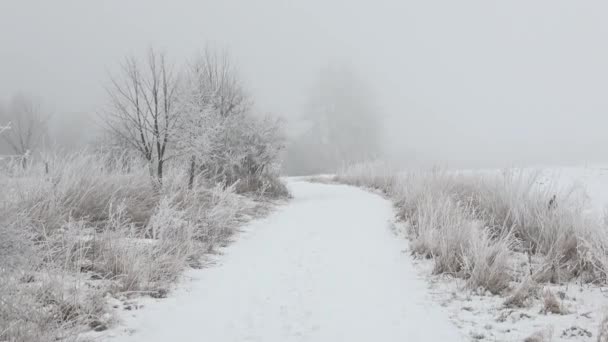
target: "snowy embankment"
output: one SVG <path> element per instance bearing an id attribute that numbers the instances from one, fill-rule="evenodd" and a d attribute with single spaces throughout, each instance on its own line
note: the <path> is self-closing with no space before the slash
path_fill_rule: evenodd
<path id="1" fill-rule="evenodd" d="M 203 269 L 189 271 L 179 290 L 167 299 L 159 300 L 148 299 L 141 310 L 122 311 L 123 325 L 103 334 L 105 340 L 118 342 L 191 341 L 327 341 L 464 341 L 457 328 L 449 320 L 447 311 L 431 299 L 426 280 L 413 265 L 405 241 L 394 236 L 392 221 L 394 214 L 391 203 L 380 196 L 349 186 L 317 184 L 291 180 L 289 186 L 295 199 L 267 218 L 249 225 L 235 243 L 224 249 L 223 255 L 216 257 L 217 265 Z"/>
<path id="2" fill-rule="evenodd" d="M 409 241 L 416 268 L 430 283 L 434 299 L 449 310 L 451 318 L 471 340 L 492 341 L 608 341 L 608 302 L 605 292 L 608 267 L 608 240 L 605 216 L 608 188 L 608 173 L 603 168 L 581 168 L 463 171 L 396 172 L 383 163 L 366 163 L 345 169 L 335 178 L 340 182 L 376 189 L 382 192 L 394 202 L 400 219 L 397 232 Z"/>
<path id="3" fill-rule="evenodd" d="M 92 329 L 98 332 L 111 328 L 113 321 L 107 302 L 133 309 L 132 300 L 140 296 L 165 297 L 185 269 L 200 267 L 199 259 L 226 244 L 239 227 L 255 217 L 267 214 L 277 201 L 283 201 L 288 195 L 286 187 L 273 174 L 265 173 L 244 176 L 230 187 L 200 178 L 195 183 L 183 164 L 177 162 L 165 167 L 163 184 L 150 175 L 149 164 L 136 157 L 83 151 L 46 160 L 33 160 L 25 169 L 21 163 L 0 166 L 0 341 L 23 342 L 74 341 L 79 334 Z"/>

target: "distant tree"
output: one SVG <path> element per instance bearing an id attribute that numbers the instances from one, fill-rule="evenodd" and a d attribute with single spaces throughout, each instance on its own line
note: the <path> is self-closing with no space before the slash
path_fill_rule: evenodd
<path id="1" fill-rule="evenodd" d="M 164 164 L 171 155 L 169 150 L 179 119 L 180 112 L 177 104 L 179 81 L 178 75 L 167 61 L 165 55 L 151 49 L 143 62 L 134 58 L 127 58 L 122 65 L 121 74 L 116 77 L 111 77 L 111 82 L 107 90 L 109 98 L 109 106 L 103 113 L 103 119 L 109 132 L 114 135 L 116 140 L 127 144 L 132 148 L 139 152 L 142 157 L 155 166 L 155 173 L 158 180 L 162 181 Z"/>
<path id="2" fill-rule="evenodd" d="M 4 122 L 0 122 L 0 134 L 2 134 L 2 132 L 10 128 L 9 124 L 11 123 Z M 4 120 L 4 115 L 5 110 L 3 105 L 4 104 L 0 102 L 0 120 Z"/>
<path id="3" fill-rule="evenodd" d="M 308 124 L 308 130 L 292 142 L 288 150 L 286 165 L 288 173 L 309 173 L 332 172 L 342 164 L 377 157 L 380 152 L 379 137 L 380 139 L 381 116 L 374 102 L 373 93 L 366 83 L 352 70 L 346 67 L 329 67 L 321 71 L 319 78 L 312 91 L 302 119 Z"/>
<path id="4" fill-rule="evenodd" d="M 210 107 L 218 112 L 221 117 L 227 117 L 241 114 L 246 112 L 251 109 L 252 103 L 250 96 L 246 93 L 242 84 L 235 66 L 231 61 L 229 54 L 225 51 L 220 51 L 208 46 L 197 57 L 189 66 L 187 71 L 190 81 L 189 85 L 194 94 L 198 96 L 197 101 L 205 107 Z"/>
<path id="5" fill-rule="evenodd" d="M 8 146 L 14 154 L 22 156 L 25 164 L 25 160 L 28 155 L 41 147 L 42 143 L 48 138 L 48 123 L 49 115 L 43 112 L 40 101 L 34 98 L 23 95 L 14 96 L 6 109 L 0 111 L 0 126 L 4 128 L 1 138 Z M 11 129 L 6 129 L 9 125 Z"/>
<path id="6" fill-rule="evenodd" d="M 10 129 L 10 126 L 7 124 L 3 125 L 1 125 L 0 128 L 0 134 L 1 134 L 6 130 Z"/>
<path id="7" fill-rule="evenodd" d="M 180 105 L 184 113 L 181 119 L 179 139 L 177 145 L 184 156 L 189 156 L 189 185 L 192 186 L 196 174 L 204 174 L 207 179 L 227 184 L 266 173 L 278 159 L 279 152 L 282 148 L 280 123 L 269 118 L 259 118 L 252 114 L 252 100 L 243 87 L 237 72 L 226 52 L 220 53 L 207 47 L 186 70 L 186 75 Z"/>

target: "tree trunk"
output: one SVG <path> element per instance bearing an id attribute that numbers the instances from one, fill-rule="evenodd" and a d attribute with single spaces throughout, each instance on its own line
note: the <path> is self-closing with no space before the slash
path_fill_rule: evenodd
<path id="1" fill-rule="evenodd" d="M 160 159 L 159 158 L 157 165 L 157 176 L 159 184 L 162 184 L 163 172 L 164 160 Z"/>
<path id="2" fill-rule="evenodd" d="M 193 188 L 195 176 L 196 162 L 195 156 L 192 156 L 191 158 L 191 162 L 190 166 L 189 175 L 188 189 L 192 189 Z"/>

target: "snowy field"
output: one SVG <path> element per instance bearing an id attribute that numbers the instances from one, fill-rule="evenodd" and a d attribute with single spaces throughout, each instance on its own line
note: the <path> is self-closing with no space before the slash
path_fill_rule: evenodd
<path id="1" fill-rule="evenodd" d="M 545 167 L 517 169 L 531 175 L 537 175 L 537 180 L 536 184 L 540 187 L 552 187 L 557 191 L 561 190 L 570 191 L 578 191 L 583 192 L 588 202 L 588 207 L 596 214 L 602 214 L 608 205 L 608 165 L 595 165 L 593 166 L 571 167 Z M 477 170 L 453 171 L 456 173 L 491 175 L 496 175 L 504 172 L 507 170 L 486 169 L 488 170 Z"/>
<path id="2" fill-rule="evenodd" d="M 449 277 L 436 276 L 429 278 L 431 291 L 439 304 L 449 309 L 453 320 L 472 340 L 493 341 L 522 341 L 532 336 L 536 338 L 528 341 L 598 341 L 598 327 L 608 311 L 608 289 L 604 286 L 585 284 L 575 280 L 559 284 L 544 285 L 544 289 L 548 289 L 557 296 L 562 313 L 556 314 L 544 312 L 543 302 L 531 302 L 527 308 L 516 308 L 505 305 L 505 298 L 463 290 L 465 286 L 462 280 Z M 556 192 L 579 192 L 586 201 L 586 210 L 589 215 L 603 216 L 608 205 L 608 168 L 596 167 L 582 167 L 527 169 L 522 171 L 531 174 L 538 174 L 537 187 L 553 187 Z M 426 260 L 416 260 L 417 268 L 424 274 L 431 274 L 432 264 Z M 467 171 L 467 173 L 497 174 L 502 171 L 486 170 L 481 172 Z"/>

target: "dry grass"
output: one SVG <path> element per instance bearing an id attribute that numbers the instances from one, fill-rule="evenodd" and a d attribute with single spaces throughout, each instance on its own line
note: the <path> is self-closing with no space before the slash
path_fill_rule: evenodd
<path id="1" fill-rule="evenodd" d="M 336 179 L 341 182 L 358 186 L 362 186 L 379 190 L 388 193 L 395 188 L 397 178 L 396 174 L 391 166 L 383 162 L 376 161 L 373 162 L 350 165 L 341 169 L 336 176 Z"/>
<path id="2" fill-rule="evenodd" d="M 109 323 L 104 296 L 108 293 L 115 295 L 148 294 L 161 297 L 185 267 L 196 264 L 201 254 L 225 244 L 240 224 L 252 217 L 262 198 L 270 197 L 283 196 L 284 186 L 276 180 L 267 179 L 259 184 L 265 186 L 255 191 L 255 199 L 237 194 L 234 186 L 203 184 L 188 190 L 187 175 L 178 168 L 168 168 L 162 186 L 151 178 L 147 166 L 135 160 L 115 159 L 103 154 L 82 153 L 65 157 L 46 158 L 46 162 L 34 163 L 24 170 L 20 164 L 5 164 L 0 171 L 0 291 L 0 341 L 47 341 L 72 338 L 85 327 L 104 329 Z M 255 187 L 249 182 L 248 187 L 253 191 Z"/>
<path id="3" fill-rule="evenodd" d="M 466 279 L 469 286 L 474 289 L 480 288 L 496 294 L 507 290 L 512 282 L 520 279 L 520 270 L 513 266 L 515 254 L 525 254 L 538 262 L 528 266 L 535 282 L 561 282 L 576 278 L 587 282 L 606 283 L 608 268 L 608 240 L 605 227 L 602 223 L 584 214 L 584 196 L 575 189 L 561 189 L 551 184 L 539 185 L 539 174 L 513 170 L 504 172 L 500 175 L 458 174 L 438 170 L 397 173 L 383 163 L 373 162 L 348 167 L 337 173 L 336 180 L 343 183 L 377 189 L 388 195 L 396 205 L 398 218 L 406 222 L 409 230 L 413 253 L 428 258 L 433 258 L 435 265 L 434 272 L 449 274 Z"/>
<path id="4" fill-rule="evenodd" d="M 562 315 L 567 313 L 567 311 L 562 304 L 555 295 L 550 289 L 545 289 L 542 295 L 543 307 L 542 312 L 546 314 L 550 313 L 553 314 L 557 314 Z"/>
<path id="5" fill-rule="evenodd" d="M 603 319 L 598 329 L 598 337 L 597 341 L 600 342 L 608 342 L 608 313 L 606 314 L 605 314 Z"/>
<path id="6" fill-rule="evenodd" d="M 470 236 L 471 246 L 463 252 L 464 256 L 464 276 L 469 287 L 475 289 L 480 288 L 489 291 L 494 294 L 498 294 L 509 288 L 511 281 L 511 275 L 512 251 L 517 242 L 510 232 L 503 232 L 502 235 L 493 235 L 487 230 L 480 228 Z"/>
<path id="7" fill-rule="evenodd" d="M 530 277 L 521 282 L 521 283 L 505 301 L 504 306 L 508 308 L 522 308 L 527 307 L 531 305 L 534 298 L 538 295 L 539 291 L 539 287 L 537 283 Z"/>

